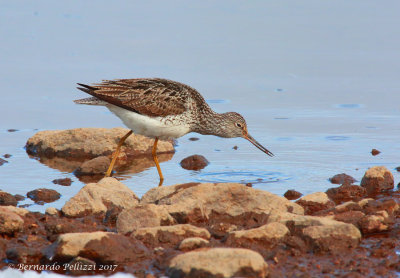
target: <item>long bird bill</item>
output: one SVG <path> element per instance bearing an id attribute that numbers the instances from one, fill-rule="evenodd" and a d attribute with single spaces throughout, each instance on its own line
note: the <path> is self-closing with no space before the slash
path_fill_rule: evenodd
<path id="1" fill-rule="evenodd" d="M 271 152 L 267 149 L 264 147 L 251 136 L 249 134 L 245 134 L 247 135 L 244 135 L 244 138 L 251 142 L 254 145 L 260 150 L 267 154 L 268 155 L 272 157 L 273 156 L 274 156 L 272 152 Z"/>

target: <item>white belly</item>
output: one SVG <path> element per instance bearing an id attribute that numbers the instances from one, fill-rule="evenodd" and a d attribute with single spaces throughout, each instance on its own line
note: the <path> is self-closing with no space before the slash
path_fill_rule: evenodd
<path id="1" fill-rule="evenodd" d="M 107 104 L 106 107 L 113 113 L 121 119 L 125 125 L 135 133 L 143 135 L 154 138 L 157 137 L 164 140 L 167 139 L 178 138 L 190 132 L 190 126 L 183 123 L 179 125 L 173 125 L 169 122 L 167 123 L 160 121 L 161 117 L 155 117 L 153 118 L 136 113 L 119 107 L 111 104 Z"/>

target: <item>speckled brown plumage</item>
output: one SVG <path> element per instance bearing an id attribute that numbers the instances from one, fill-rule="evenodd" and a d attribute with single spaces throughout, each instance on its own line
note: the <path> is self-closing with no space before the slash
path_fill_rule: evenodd
<path id="1" fill-rule="evenodd" d="M 158 78 L 141 78 L 137 79 L 106 80 L 101 83 L 90 86 L 78 83 L 82 88 L 79 89 L 95 97 L 115 105 L 140 114 L 152 117 L 164 117 L 170 115 L 177 115 L 182 114 L 190 109 L 201 110 L 211 110 L 200 94 L 194 89 L 184 84 L 175 81 Z"/>

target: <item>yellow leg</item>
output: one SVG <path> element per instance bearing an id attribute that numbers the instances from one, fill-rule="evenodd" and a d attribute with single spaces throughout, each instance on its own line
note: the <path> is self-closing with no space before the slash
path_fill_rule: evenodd
<path id="1" fill-rule="evenodd" d="M 153 159 L 156 165 L 157 169 L 160 178 L 159 185 L 157 186 L 162 186 L 162 184 L 164 180 L 163 176 L 159 163 L 156 152 L 157 152 L 157 148 L 158 138 L 156 138 L 154 142 L 153 149 L 152 148 L 152 153 Z"/>
<path id="2" fill-rule="evenodd" d="M 133 132 L 131 129 L 128 133 L 121 138 L 117 146 L 117 147 L 112 156 L 112 160 L 105 175 L 105 177 L 110 177 L 115 163 L 119 155 L 121 146 L 122 146 L 125 141 Z"/>

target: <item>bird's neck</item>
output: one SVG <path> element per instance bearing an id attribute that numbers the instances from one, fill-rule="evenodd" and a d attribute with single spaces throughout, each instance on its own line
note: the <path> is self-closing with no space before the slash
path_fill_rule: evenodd
<path id="1" fill-rule="evenodd" d="M 223 131 L 224 125 L 223 126 L 224 120 L 224 114 L 217 113 L 211 110 L 206 113 L 203 113 L 199 115 L 199 120 L 194 131 L 195 132 L 205 135 L 214 135 L 222 137 L 224 137 L 224 129 Z"/>

